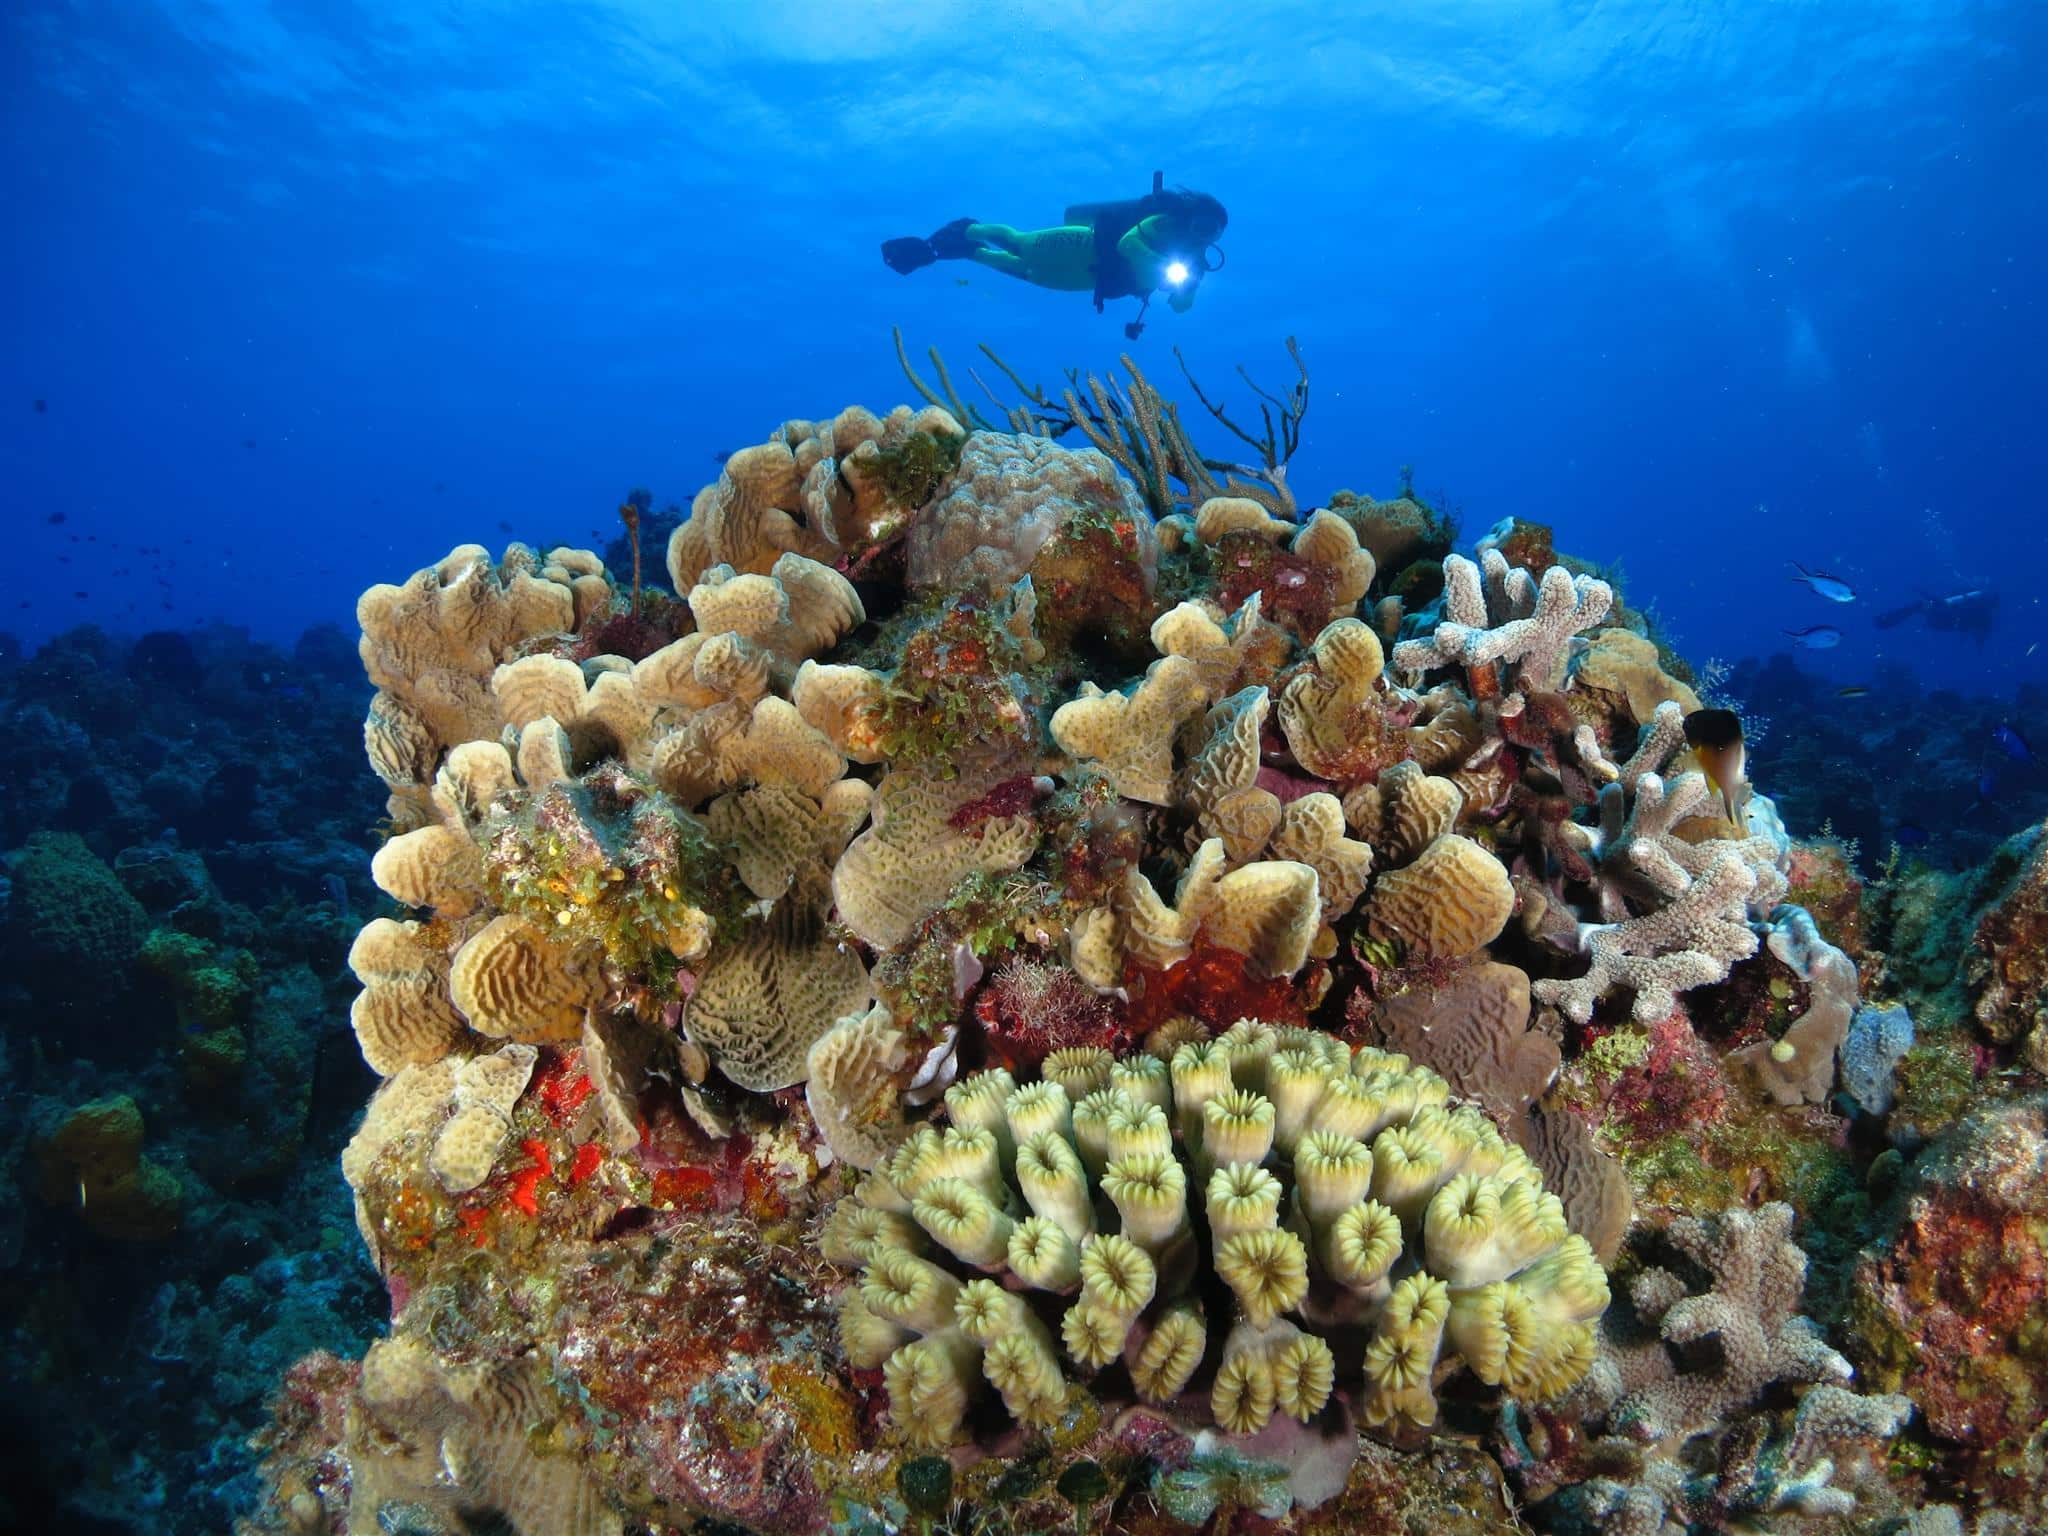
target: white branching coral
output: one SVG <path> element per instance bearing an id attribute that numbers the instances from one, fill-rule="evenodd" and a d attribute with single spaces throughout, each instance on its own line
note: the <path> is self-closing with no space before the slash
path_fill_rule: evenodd
<path id="1" fill-rule="evenodd" d="M 1596 1454 L 1609 1466 L 1637 1466 L 1634 1482 L 1599 1477 L 1586 1486 L 1585 1503 L 1598 1528 L 1617 1534 L 1687 1529 L 1695 1515 L 1762 1515 L 1778 1509 L 1841 1516 L 1854 1510 L 1855 1496 L 1839 1482 L 1854 1460 L 1899 1431 L 1913 1410 L 1909 1399 L 1895 1394 L 1863 1395 L 1850 1390 L 1854 1370 L 1800 1311 L 1807 1257 L 1790 1236 L 1794 1212 L 1775 1201 L 1753 1211 L 1737 1208 L 1708 1217 L 1676 1217 L 1658 1238 L 1710 1277 L 1709 1288 L 1696 1292 L 1673 1270 L 1653 1265 L 1636 1271 L 1628 1287 L 1634 1313 L 1656 1333 L 1645 1341 L 1602 1340 L 1596 1362 L 1562 1408 L 1599 1435 Z M 1778 1422 L 1770 1403 L 1796 1394 L 1789 1423 Z M 1695 1454 L 1696 1442 L 1725 1441 L 1721 1454 Z M 1711 1478 L 1695 1474 L 1701 1465 L 1718 1468 Z"/>
<path id="2" fill-rule="evenodd" d="M 1684 743 L 1682 713 L 1674 702 L 1660 705 L 1636 750 L 1599 792 L 1597 827 L 1563 829 L 1593 862 L 1595 899 L 1601 920 L 1578 925 L 1577 946 L 1590 962 L 1585 976 L 1536 982 L 1535 995 L 1584 1023 L 1607 991 L 1620 985 L 1634 990 L 1633 1017 L 1650 1023 L 1669 1014 L 1683 991 L 1725 980 L 1733 964 L 1756 953 L 1759 941 L 1751 920 L 1771 912 L 1787 889 L 1769 836 L 1687 836 L 1688 826 L 1725 833 L 1733 831 L 1711 815 L 1715 798 L 1703 774 L 1687 770 L 1668 780 L 1661 774 Z M 1768 802 L 1758 795 L 1751 802 L 1754 811 L 1768 811 Z"/>
<path id="3" fill-rule="evenodd" d="M 1576 1382 L 1592 1359 L 1592 1326 L 1607 1304 L 1606 1276 L 1530 1163 L 1477 1109 L 1449 1107 L 1443 1079 L 1399 1056 L 1246 1019 L 1215 1040 L 1179 1046 L 1169 1062 L 1088 1048 L 1053 1053 L 1041 1081 L 1021 1085 L 1001 1069 L 963 1080 L 946 1093 L 949 1128 L 922 1127 L 828 1219 L 822 1251 L 863 1272 L 841 1301 L 841 1339 L 853 1364 L 883 1367 L 897 1429 L 913 1444 L 942 1446 L 959 1437 L 972 1399 L 992 1388 L 1020 1423 L 1048 1425 L 1062 1413 L 1070 1383 L 1122 1360 L 1141 1399 L 1171 1403 L 1205 1376 L 1208 1413 L 1225 1433 L 1254 1434 L 1279 1413 L 1308 1422 L 1340 1391 L 1370 1424 L 1434 1422 L 1434 1384 L 1458 1358 L 1482 1381 L 1517 1396 L 1553 1398 Z M 1364 1366 L 1342 1382 L 1324 1330 L 1366 1330 Z M 1198 1278 L 1207 1272 L 1229 1300 L 1215 1317 Z"/>
<path id="4" fill-rule="evenodd" d="M 1552 691 L 1562 683 L 1570 638 L 1594 628 L 1608 615 L 1614 592 L 1606 582 L 1552 565 L 1538 582 L 1526 568 L 1511 566 L 1498 548 L 1482 550 L 1480 564 L 1453 553 L 1444 560 L 1444 617 L 1428 638 L 1405 641 L 1394 647 L 1394 667 L 1416 673 L 1451 664 L 1464 667 L 1481 697 L 1496 691 L 1481 678 L 1497 664 L 1512 667 L 1515 691 Z"/>

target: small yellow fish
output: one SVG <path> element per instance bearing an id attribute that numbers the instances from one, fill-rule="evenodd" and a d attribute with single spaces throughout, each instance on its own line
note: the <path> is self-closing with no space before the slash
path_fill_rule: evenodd
<path id="1" fill-rule="evenodd" d="M 1744 807 L 1751 791 L 1746 776 L 1746 756 L 1742 721 L 1734 711 L 1704 707 L 1684 717 L 1685 737 L 1703 774 L 1721 799 L 1727 820 L 1739 828 L 1744 826 Z"/>

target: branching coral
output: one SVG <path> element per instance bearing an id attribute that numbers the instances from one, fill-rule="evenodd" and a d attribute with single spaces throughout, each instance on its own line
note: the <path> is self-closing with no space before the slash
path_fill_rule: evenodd
<path id="1" fill-rule="evenodd" d="M 1655 1335 L 1630 1342 L 1609 1341 L 1565 1408 L 1602 1436 L 1607 1460 L 1636 1466 L 1633 1482 L 1599 1477 L 1567 1496 L 1604 1530 L 1626 1534 L 1733 1528 L 1742 1518 L 1778 1510 L 1841 1515 L 1855 1507 L 1850 1490 L 1829 1484 L 1854 1456 L 1902 1428 L 1913 1406 L 1901 1395 L 1862 1396 L 1846 1389 L 1854 1371 L 1798 1310 L 1804 1290 L 1806 1258 L 1790 1237 L 1794 1212 L 1781 1202 L 1757 1209 L 1674 1219 L 1661 1232 L 1661 1240 L 1712 1278 L 1711 1289 L 1697 1293 L 1673 1270 L 1652 1266 L 1635 1272 L 1628 1287 L 1633 1313 Z M 1800 1395 L 1789 1425 L 1773 1422 L 1768 1399 L 1792 1389 Z M 1713 1442 L 1708 1476 L 1692 1472 L 1703 1460 L 1686 1448 Z"/>
<path id="2" fill-rule="evenodd" d="M 1511 668 L 1512 692 L 1553 691 L 1563 680 L 1569 640 L 1602 622 L 1614 600 L 1609 584 L 1553 565 L 1537 580 L 1524 568 L 1511 566 L 1499 549 L 1486 549 L 1478 565 L 1459 555 L 1445 557 L 1444 616 L 1428 638 L 1403 642 L 1394 649 L 1394 666 L 1413 673 L 1453 665 L 1464 668 L 1475 698 L 1492 698 L 1502 692 L 1500 668 Z"/>
<path id="3" fill-rule="evenodd" d="M 1712 797 L 1703 774 L 1688 770 L 1667 782 L 1659 772 L 1684 741 L 1679 707 L 1668 702 L 1659 706 L 1636 751 L 1599 793 L 1599 827 L 1565 829 L 1591 858 L 1596 902 L 1604 921 L 1579 925 L 1574 942 L 1591 962 L 1583 978 L 1536 982 L 1536 995 L 1585 1023 L 1604 994 L 1617 985 L 1634 990 L 1634 1018 L 1648 1023 L 1670 1012 L 1680 992 L 1724 979 L 1734 963 L 1757 952 L 1751 914 L 1770 911 L 1786 889 L 1773 840 L 1702 817 Z"/>
<path id="4" fill-rule="evenodd" d="M 842 1342 L 855 1365 L 883 1366 L 897 1428 L 914 1444 L 941 1445 L 959 1437 L 970 1402 L 991 1386 L 1016 1420 L 1044 1426 L 1061 1416 L 1072 1373 L 1092 1378 L 1119 1361 L 1139 1399 L 1170 1404 L 1205 1379 L 1208 1415 L 1227 1433 L 1251 1434 L 1279 1413 L 1308 1422 L 1341 1390 L 1370 1424 L 1434 1422 L 1439 1365 L 1458 1358 L 1483 1382 L 1529 1398 L 1551 1398 L 1575 1383 L 1591 1359 L 1592 1324 L 1607 1304 L 1605 1276 L 1527 1160 L 1478 1111 L 1446 1108 L 1447 1085 L 1399 1055 L 1347 1048 L 1323 1035 L 1243 1021 L 1215 1041 L 1180 1046 L 1169 1061 L 1084 1049 L 1054 1053 L 1041 1080 L 1019 1086 L 1007 1071 L 984 1072 L 947 1090 L 948 1130 L 921 1128 L 829 1220 L 825 1254 L 864 1271 L 842 1300 Z M 1365 1354 L 1339 1362 L 1323 1329 L 1365 1326 Z"/>

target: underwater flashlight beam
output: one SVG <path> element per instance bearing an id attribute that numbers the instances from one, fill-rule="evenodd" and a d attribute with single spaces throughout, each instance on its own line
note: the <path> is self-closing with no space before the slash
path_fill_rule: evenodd
<path id="1" fill-rule="evenodd" d="M 1182 261 L 1176 260 L 1169 263 L 1165 270 L 1165 277 L 1168 284 L 1172 286 L 1179 286 L 1187 280 L 1190 270 L 1187 264 Z"/>

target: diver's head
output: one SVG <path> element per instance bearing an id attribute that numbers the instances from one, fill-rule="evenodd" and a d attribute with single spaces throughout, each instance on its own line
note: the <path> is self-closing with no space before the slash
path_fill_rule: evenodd
<path id="1" fill-rule="evenodd" d="M 1218 240 L 1227 226 L 1227 211 L 1219 200 L 1208 194 L 1177 186 L 1155 194 L 1158 211 L 1170 219 L 1181 238 L 1197 246 L 1206 245 Z"/>

